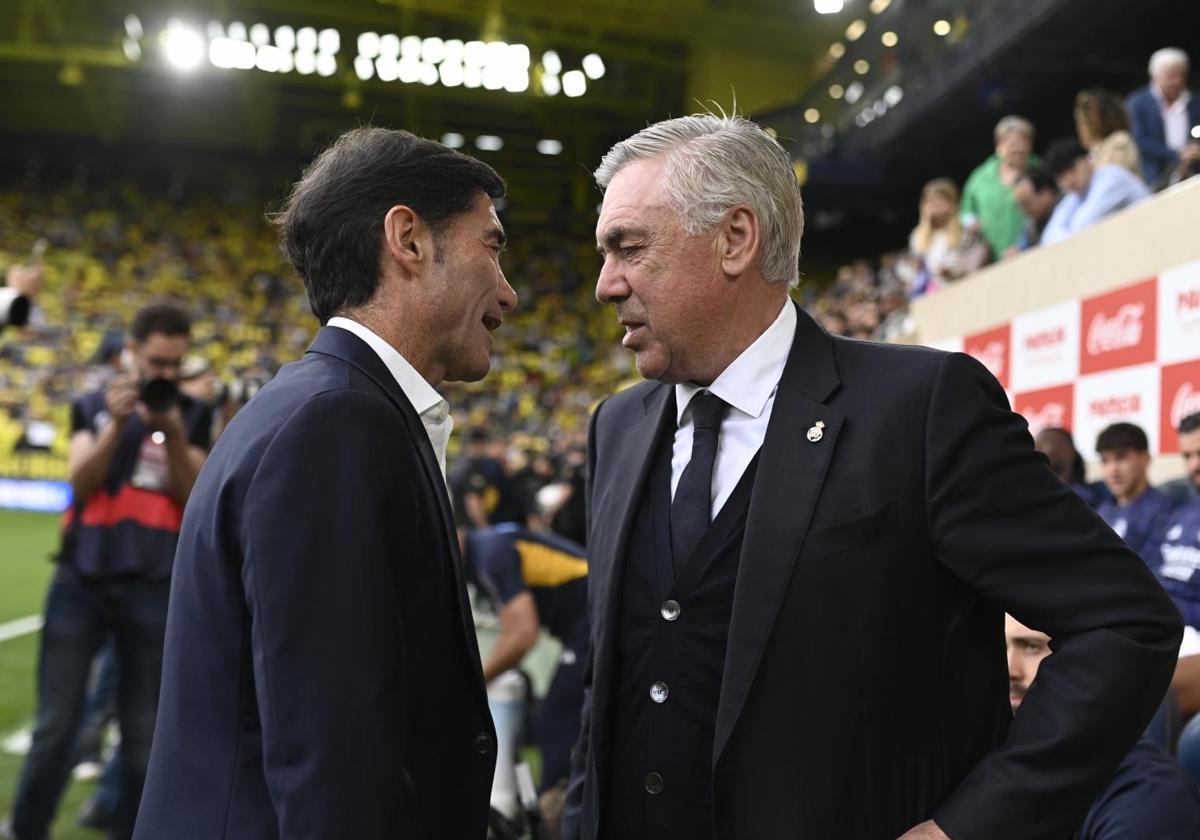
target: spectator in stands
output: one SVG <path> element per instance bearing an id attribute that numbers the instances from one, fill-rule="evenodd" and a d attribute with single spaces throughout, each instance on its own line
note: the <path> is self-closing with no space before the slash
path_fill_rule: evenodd
<path id="1" fill-rule="evenodd" d="M 522 521 L 524 516 L 519 500 L 513 492 L 507 471 L 494 446 L 494 437 L 486 428 L 475 428 L 469 434 L 464 459 L 449 476 L 449 485 L 453 492 L 456 510 L 461 511 L 473 529 L 501 523 Z"/>
<path id="2" fill-rule="evenodd" d="M 1167 482 L 1160 486 L 1159 490 L 1174 503 L 1179 504 L 1200 498 L 1200 412 L 1183 417 L 1177 430 L 1180 453 L 1184 461 L 1185 476 Z"/>
<path id="3" fill-rule="evenodd" d="M 918 264 L 915 283 L 910 292 L 913 296 L 934 292 L 946 285 L 976 270 L 986 262 L 989 256 L 988 246 L 973 231 L 965 230 L 959 218 L 959 192 L 954 182 L 945 177 L 928 182 L 922 191 L 918 226 L 912 231 L 909 241 L 910 257 Z"/>
<path id="4" fill-rule="evenodd" d="M 559 663 L 539 710 L 534 734 L 542 754 L 542 789 L 554 787 L 570 775 L 570 751 L 577 737 L 584 692 L 584 670 L 588 652 L 589 628 L 587 617 L 587 564 L 583 547 L 550 532 L 550 522 L 570 491 L 565 485 L 549 484 L 528 502 L 531 512 L 524 526 L 514 523 L 472 531 L 465 536 L 464 560 L 499 609 L 499 634 L 482 668 L 486 682 L 517 666 L 537 641 L 542 628 L 563 645 Z"/>
<path id="5" fill-rule="evenodd" d="M 1056 181 L 1044 167 L 1038 166 L 1029 169 L 1019 178 L 1014 188 L 1014 201 L 1025 216 L 1026 220 L 1020 239 L 1005 255 L 1010 257 L 1018 253 L 1035 247 L 1041 244 L 1045 229 L 1061 197 Z"/>
<path id="6" fill-rule="evenodd" d="M 1105 217 L 1148 197 L 1149 191 L 1142 181 L 1123 167 L 1112 164 L 1094 165 L 1083 147 L 1075 137 L 1067 137 L 1054 141 L 1047 151 L 1047 167 L 1059 185 L 1063 196 L 1046 226 L 1043 236 L 1043 244 L 1053 244 L 1093 225 Z"/>
<path id="7" fill-rule="evenodd" d="M 38 708 L 32 743 L 18 783 L 10 828 L 18 840 L 44 838 L 55 813 L 72 760 L 92 660 L 110 632 L 114 637 L 117 662 L 118 721 L 121 734 L 121 785 L 111 836 L 125 839 L 131 835 L 146 773 L 158 699 L 170 578 L 183 509 L 208 450 L 211 412 L 176 389 L 169 401 L 153 399 L 145 384 L 156 381 L 160 390 L 170 395 L 188 346 L 190 323 L 184 312 L 170 304 L 153 304 L 141 310 L 133 320 L 128 348 L 135 370 L 113 380 L 105 390 L 85 394 L 73 404 L 69 475 L 74 497 L 58 567 L 48 594 L 38 676 Z"/>
<path id="8" fill-rule="evenodd" d="M 1164 185 L 1171 174 L 1181 162 L 1200 161 L 1200 144 L 1193 143 L 1193 129 L 1200 124 L 1200 95 L 1188 89 L 1189 56 L 1177 48 L 1163 48 L 1152 54 L 1149 64 L 1150 83 L 1132 94 L 1128 100 L 1133 135 L 1139 148 L 1145 180 L 1156 188 Z"/>
<path id="9" fill-rule="evenodd" d="M 1074 835 L 1077 840 L 1193 840 L 1200 835 L 1200 792 L 1177 761 L 1168 752 L 1144 738 L 1138 741 L 1122 762 L 1108 786 L 1093 803 L 1080 830 Z M 1034 683 L 1042 661 L 1051 655 L 1050 636 L 1026 627 L 1010 615 L 1004 619 L 1010 683 L 1010 698 L 1016 718 L 1013 726 L 1021 726 L 1020 705 Z"/>
<path id="10" fill-rule="evenodd" d="M 999 257 L 1019 240 L 1025 219 L 1013 198 L 1013 189 L 1019 177 L 1034 160 L 1031 155 L 1035 134 L 1034 126 L 1022 117 L 1006 116 L 996 125 L 994 133 L 995 154 L 973 171 L 964 186 L 961 211 L 964 224 L 967 228 L 980 231 L 989 245 L 994 256 Z"/>
<path id="11" fill-rule="evenodd" d="M 1078 139 L 1083 147 L 1087 150 L 1094 165 L 1113 164 L 1123 167 L 1137 178 L 1142 179 L 1142 171 L 1137 145 L 1129 131 L 1129 121 L 1124 102 L 1117 94 L 1101 89 L 1080 91 L 1076 98 L 1074 115 Z"/>
<path id="12" fill-rule="evenodd" d="M 1082 456 L 1076 448 L 1071 434 L 1067 429 L 1059 427 L 1048 427 L 1041 430 L 1035 437 L 1035 447 L 1047 457 L 1051 467 L 1061 480 L 1066 483 L 1094 509 L 1105 502 L 1112 501 L 1112 497 L 1103 482 L 1087 483 L 1084 461 Z"/>
<path id="13" fill-rule="evenodd" d="M 1148 554 L 1153 542 L 1163 531 L 1164 522 L 1172 508 L 1170 501 L 1149 484 L 1148 471 L 1151 459 L 1147 436 L 1141 428 L 1131 423 L 1119 422 L 1106 427 L 1098 436 L 1095 449 L 1100 456 L 1105 484 L 1113 496 L 1113 500 L 1100 505 L 1096 510 L 1124 541 L 1149 564 Z"/>

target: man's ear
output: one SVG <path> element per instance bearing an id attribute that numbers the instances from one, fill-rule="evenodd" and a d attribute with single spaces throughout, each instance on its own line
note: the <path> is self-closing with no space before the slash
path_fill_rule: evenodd
<path id="1" fill-rule="evenodd" d="M 758 258 L 761 247 L 761 233 L 759 223 L 755 213 L 749 206 L 742 204 L 734 207 L 727 212 L 720 226 L 718 238 L 718 254 L 724 274 L 735 277 L 739 276 L 751 267 Z"/>
<path id="2" fill-rule="evenodd" d="M 432 232 L 415 211 L 405 205 L 396 205 L 391 208 L 385 216 L 383 228 L 385 253 L 409 275 L 422 275 L 432 262 L 434 257 Z"/>

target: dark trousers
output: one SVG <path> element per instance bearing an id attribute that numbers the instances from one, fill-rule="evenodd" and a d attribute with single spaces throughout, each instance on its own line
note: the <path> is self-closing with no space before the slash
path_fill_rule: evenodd
<path id="1" fill-rule="evenodd" d="M 568 778 L 570 773 L 570 753 L 578 738 L 584 689 L 585 662 L 589 643 L 583 641 L 576 644 L 564 645 L 562 657 L 538 711 L 535 733 L 542 757 L 541 786 L 543 790 L 549 789 Z"/>
<path id="2" fill-rule="evenodd" d="M 148 761 L 158 699 L 169 588 L 169 582 L 128 579 L 105 581 L 80 580 L 62 568 L 48 591 L 38 667 L 37 712 L 31 747 L 19 778 L 13 813 L 13 829 L 18 840 L 44 840 L 71 771 L 92 660 L 110 633 L 115 645 L 117 676 L 117 716 L 122 738 L 118 808 L 111 837 L 118 840 L 131 837 Z"/>

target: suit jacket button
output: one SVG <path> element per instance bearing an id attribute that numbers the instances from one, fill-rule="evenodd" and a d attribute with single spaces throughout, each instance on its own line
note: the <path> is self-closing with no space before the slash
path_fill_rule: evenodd
<path id="1" fill-rule="evenodd" d="M 474 747 L 476 752 L 481 755 L 487 754 L 493 747 L 493 737 L 489 734 L 485 732 L 477 735 L 474 741 Z"/>
<path id="2" fill-rule="evenodd" d="M 664 787 L 664 781 L 662 776 L 656 772 L 649 772 L 644 779 L 644 787 L 647 793 L 651 795 L 657 795 L 661 793 Z"/>

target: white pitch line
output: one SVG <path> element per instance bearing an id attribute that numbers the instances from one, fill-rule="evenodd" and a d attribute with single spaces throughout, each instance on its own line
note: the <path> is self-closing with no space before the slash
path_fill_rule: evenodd
<path id="1" fill-rule="evenodd" d="M 39 615 L 31 615 L 8 622 L 0 625 L 0 643 L 9 640 L 40 631 L 43 625 L 43 617 Z"/>

